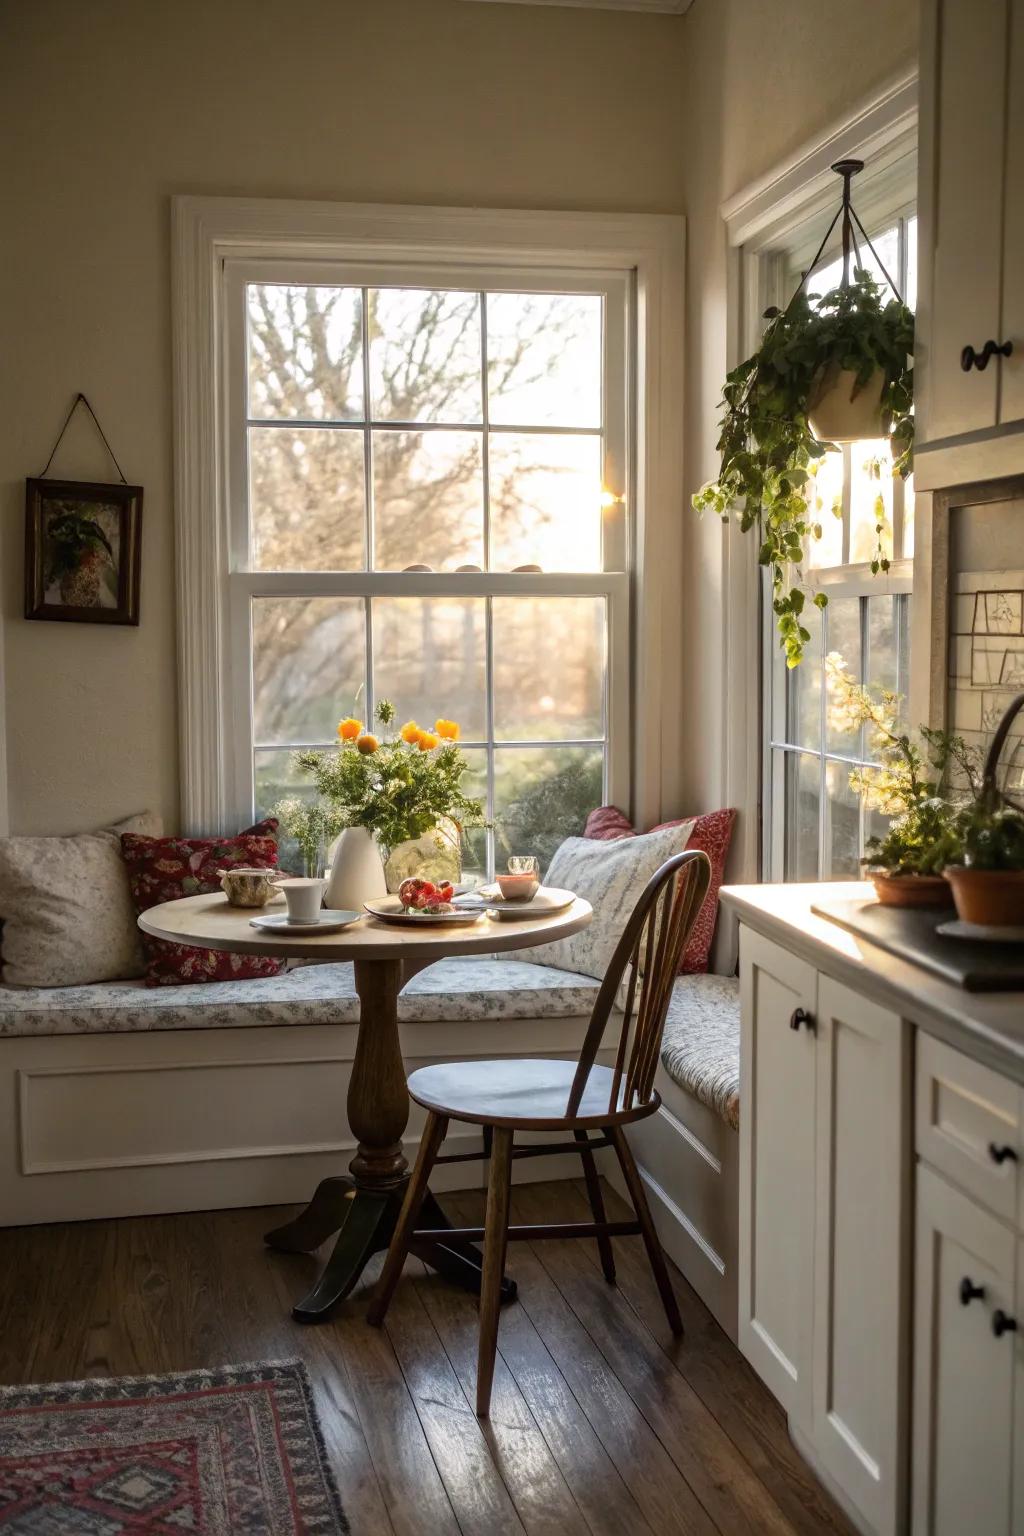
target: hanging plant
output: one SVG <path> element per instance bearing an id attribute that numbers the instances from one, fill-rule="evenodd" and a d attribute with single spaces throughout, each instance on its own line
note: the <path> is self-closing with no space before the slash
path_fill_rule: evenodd
<path id="1" fill-rule="evenodd" d="M 844 163 L 844 200 L 809 270 L 813 269 L 840 214 L 844 215 L 844 279 L 840 286 L 813 302 L 800 286 L 785 310 L 773 307 L 764 312 L 767 325 L 758 350 L 726 377 L 719 442 L 720 474 L 692 498 L 697 512 L 714 511 L 725 521 L 737 514 L 742 531 L 756 530 L 760 542 L 758 560 L 770 572 L 773 608 L 788 667 L 796 667 L 811 636 L 801 619 L 807 598 L 801 584 L 806 541 L 822 538 L 821 514 L 842 516 L 841 504 L 824 510 L 815 487 L 817 467 L 836 442 L 886 436 L 890 439 L 894 473 L 906 477 L 912 468 L 914 318 L 900 298 L 885 299 L 877 281 L 859 265 L 851 267 L 852 230 L 848 162 Z M 875 573 L 890 568 L 881 541 L 882 517 L 875 528 L 880 540 L 870 567 Z M 822 441 L 814 426 L 841 434 Z M 819 592 L 813 600 L 820 609 L 827 605 L 826 594 Z"/>

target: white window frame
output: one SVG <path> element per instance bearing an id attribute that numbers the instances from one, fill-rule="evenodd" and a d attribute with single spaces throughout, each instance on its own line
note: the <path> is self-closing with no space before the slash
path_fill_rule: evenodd
<path id="1" fill-rule="evenodd" d="M 871 230 L 886 213 L 897 214 L 913 196 L 916 184 L 918 85 L 916 67 L 897 76 L 782 165 L 730 198 L 721 208 L 727 236 L 728 368 L 735 367 L 759 345 L 764 308 L 776 301 L 783 250 L 792 250 L 824 229 L 837 204 L 839 182 L 830 165 L 841 158 L 863 158 L 867 169 L 853 185 L 857 212 Z M 723 649 L 728 683 L 725 726 L 725 802 L 741 808 L 735 878 L 747 882 L 768 877 L 762 821 L 762 794 L 768 787 L 764 780 L 764 670 L 762 663 L 765 624 L 761 574 L 754 541 L 733 523 L 727 528 Z M 927 508 L 919 495 L 915 508 L 915 547 L 919 551 L 928 539 Z M 912 655 L 913 680 L 928 672 L 927 648 L 918 646 L 919 627 L 915 621 Z M 903 570 L 877 579 L 871 591 L 881 596 L 907 574 Z M 814 572 L 825 587 L 829 573 Z"/>
<path id="2" fill-rule="evenodd" d="M 631 505 L 631 547 L 614 551 L 620 570 L 585 575 L 445 574 L 418 577 L 418 592 L 467 595 L 536 591 L 610 595 L 608 677 L 610 792 L 641 821 L 655 820 L 678 809 L 680 759 L 674 740 L 664 747 L 665 722 L 679 717 L 673 656 L 681 647 L 678 602 L 671 602 L 682 574 L 680 537 L 684 222 L 674 216 L 535 213 L 180 197 L 172 204 L 176 504 L 183 824 L 192 834 L 230 830 L 251 806 L 251 686 L 232 672 L 232 656 L 249 650 L 236 626 L 247 624 L 252 593 L 283 595 L 305 589 L 305 575 L 260 575 L 245 570 L 228 447 L 239 386 L 224 363 L 231 352 L 226 284 L 251 263 L 343 264 L 369 281 L 384 266 L 401 265 L 409 277 L 461 271 L 465 287 L 475 273 L 507 272 L 543 287 L 553 271 L 630 291 L 635 321 L 628 359 L 636 419 L 621 488 Z M 380 594 L 410 591 L 408 574 L 360 572 L 325 578 L 320 590 Z"/>

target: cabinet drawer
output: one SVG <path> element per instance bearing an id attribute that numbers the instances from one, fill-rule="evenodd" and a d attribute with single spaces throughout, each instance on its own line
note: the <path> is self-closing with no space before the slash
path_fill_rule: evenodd
<path id="1" fill-rule="evenodd" d="M 1021 1150 L 1021 1095 L 1017 1085 L 941 1042 L 919 1031 L 917 1040 L 916 1101 L 916 1152 L 1000 1217 L 1014 1222 L 1017 1218 L 1018 1157 Z"/>

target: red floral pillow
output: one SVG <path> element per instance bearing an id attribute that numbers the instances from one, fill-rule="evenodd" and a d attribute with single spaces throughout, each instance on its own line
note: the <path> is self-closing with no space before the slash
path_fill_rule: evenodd
<path id="1" fill-rule="evenodd" d="M 649 830 L 658 831 L 677 826 L 683 829 L 682 848 L 706 851 L 711 862 L 711 878 L 708 893 L 692 930 L 680 963 L 680 974 L 707 972 L 718 907 L 718 894 L 723 878 L 736 813 L 735 809 L 725 809 L 704 815 L 665 822 Z M 630 820 L 614 806 L 604 806 L 590 813 L 583 833 L 589 839 L 610 841 L 638 835 Z"/>
<path id="2" fill-rule="evenodd" d="M 158 838 L 122 833 L 121 844 L 136 912 L 141 913 L 158 904 L 188 896 L 219 892 L 221 871 L 235 866 L 269 868 L 277 867 L 277 821 L 268 818 L 233 838 Z M 163 986 L 271 977 L 280 972 L 282 962 L 268 957 L 234 954 L 168 942 L 143 934 L 147 986 Z"/>

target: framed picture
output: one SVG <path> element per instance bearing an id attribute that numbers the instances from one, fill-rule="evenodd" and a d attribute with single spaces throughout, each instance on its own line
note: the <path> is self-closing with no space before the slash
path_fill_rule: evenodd
<path id="1" fill-rule="evenodd" d="M 25 617 L 29 619 L 135 625 L 139 623 L 142 488 L 121 483 L 95 483 L 40 479 L 26 480 Z"/>

